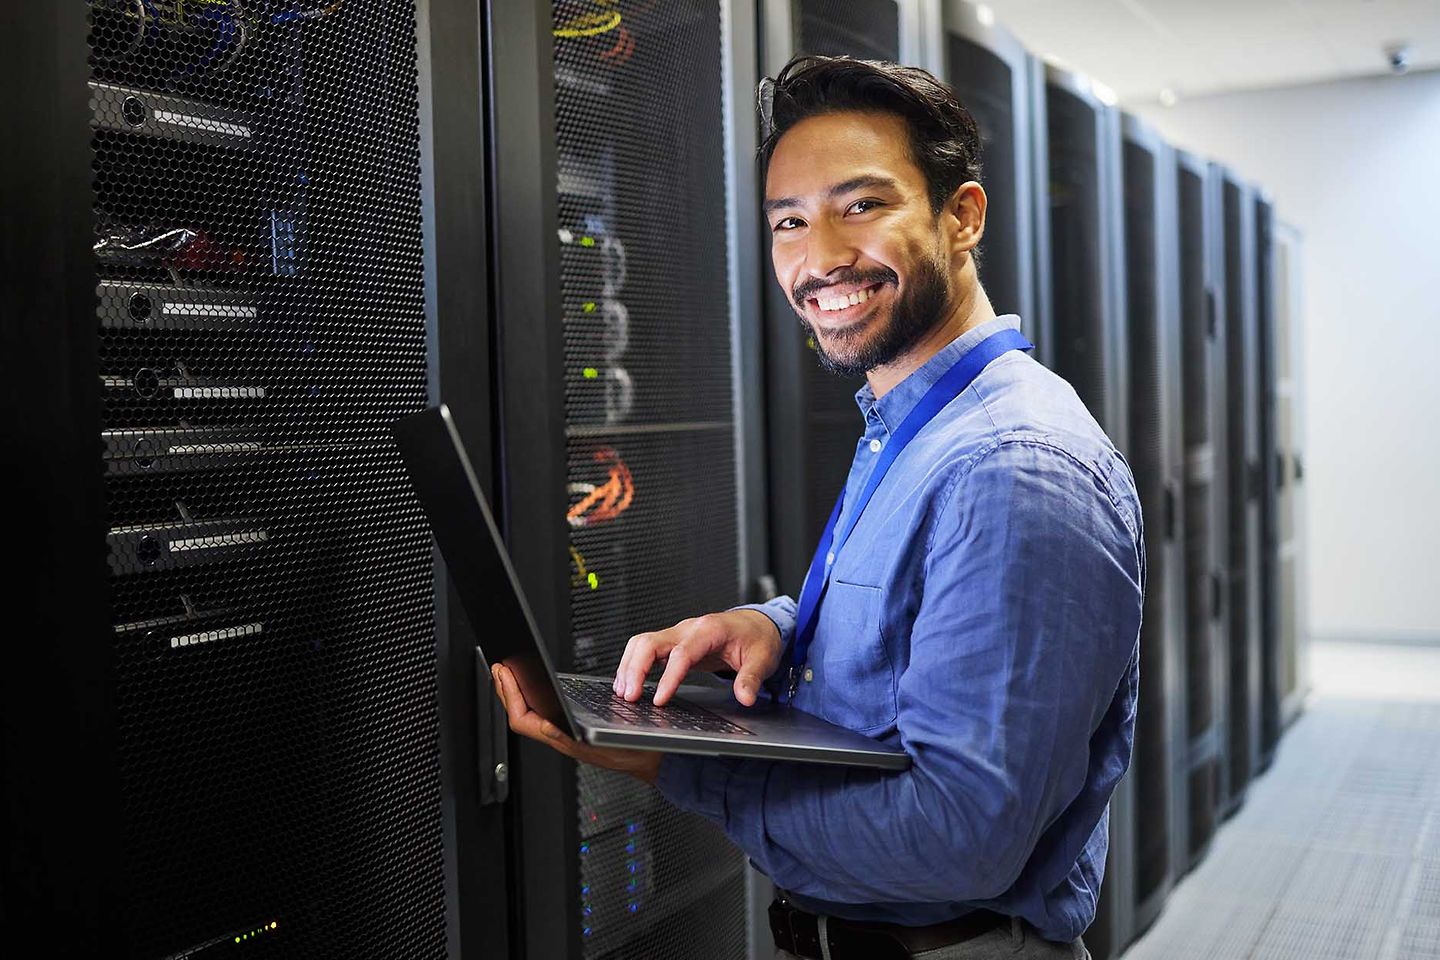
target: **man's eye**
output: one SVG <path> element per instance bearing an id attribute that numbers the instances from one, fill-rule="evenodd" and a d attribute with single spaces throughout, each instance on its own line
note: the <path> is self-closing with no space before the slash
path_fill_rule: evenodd
<path id="1" fill-rule="evenodd" d="M 884 205 L 881 201 L 870 199 L 855 200 L 850 206 L 848 211 L 856 213 L 863 213 L 875 208 Z"/>
<path id="2" fill-rule="evenodd" d="M 803 225 L 803 221 L 796 217 L 786 217 L 776 222 L 772 228 L 773 232 L 780 232 L 795 229 Z"/>

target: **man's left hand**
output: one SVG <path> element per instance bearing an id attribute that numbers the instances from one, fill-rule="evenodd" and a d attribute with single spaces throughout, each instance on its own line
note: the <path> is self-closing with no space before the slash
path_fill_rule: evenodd
<path id="1" fill-rule="evenodd" d="M 532 709 L 525 699 L 512 673 L 504 665 L 496 664 L 491 671 L 496 691 L 506 710 L 510 727 L 516 733 L 543 744 L 578 761 L 632 775 L 652 785 L 657 778 L 663 754 L 651 751 L 597 747 L 577 741 Z"/>

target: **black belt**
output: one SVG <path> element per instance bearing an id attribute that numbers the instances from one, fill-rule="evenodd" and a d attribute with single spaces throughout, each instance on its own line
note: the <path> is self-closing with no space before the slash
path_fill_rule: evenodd
<path id="1" fill-rule="evenodd" d="M 915 953 L 968 941 L 1002 926 L 1009 927 L 1010 918 L 987 910 L 977 910 L 950 921 L 919 927 L 873 922 L 854 921 L 831 917 L 826 922 L 830 960 L 905 960 Z M 769 907 L 769 920 L 776 947 L 800 957 L 815 960 L 822 958 L 818 919 L 816 915 L 800 909 L 782 897 L 777 897 Z"/>

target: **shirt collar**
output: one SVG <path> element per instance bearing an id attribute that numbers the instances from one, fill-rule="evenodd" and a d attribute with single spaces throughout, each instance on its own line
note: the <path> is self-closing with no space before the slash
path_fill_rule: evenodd
<path id="1" fill-rule="evenodd" d="M 967 353 L 991 335 L 1005 329 L 1020 329 L 1020 317 L 1012 313 L 994 318 L 959 335 L 877 401 L 868 382 L 856 392 L 855 398 L 868 426 L 882 425 L 887 432 L 893 432 L 927 392 L 946 372 Z"/>

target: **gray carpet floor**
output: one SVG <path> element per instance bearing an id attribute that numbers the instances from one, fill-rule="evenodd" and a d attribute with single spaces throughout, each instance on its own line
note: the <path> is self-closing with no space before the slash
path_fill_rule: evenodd
<path id="1" fill-rule="evenodd" d="M 1155 925 L 1123 955 L 1131 960 L 1440 960 L 1440 647 L 1318 642 L 1311 647 L 1313 693 L 1304 714 L 1285 736 L 1271 770 L 1252 784 L 1245 805 L 1220 828 L 1207 859 L 1177 886 Z"/>

